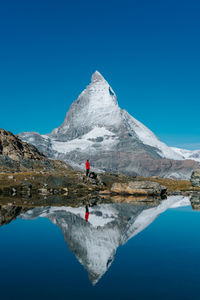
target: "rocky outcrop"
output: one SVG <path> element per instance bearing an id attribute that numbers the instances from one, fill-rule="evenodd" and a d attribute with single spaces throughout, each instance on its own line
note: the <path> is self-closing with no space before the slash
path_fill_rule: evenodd
<path id="1" fill-rule="evenodd" d="M 21 140 L 10 132 L 3 129 L 0 129 L 0 155 L 6 156 L 16 161 L 18 161 L 23 158 L 23 159 L 44 160 L 46 156 L 42 153 L 38 151 L 36 147 Z"/>
<path id="2" fill-rule="evenodd" d="M 111 188 L 111 193 L 121 194 L 125 194 L 138 196 L 142 195 L 151 196 L 162 196 L 166 195 L 167 189 L 167 188 L 163 186 L 156 182 L 144 181 L 130 181 L 126 183 L 114 183 Z"/>
<path id="3" fill-rule="evenodd" d="M 58 161 L 49 159 L 33 145 L 22 141 L 19 137 L 14 135 L 10 132 L 0 128 L 0 172 L 20 172 L 29 170 L 40 171 L 50 171 L 55 170 L 59 171 L 59 170 L 64 168 L 73 169 L 63 162 L 62 163 Z"/>
<path id="4" fill-rule="evenodd" d="M 190 181 L 191 181 L 192 186 L 196 187 L 200 187 L 200 169 L 196 169 L 198 170 L 194 170 L 192 173 Z"/>
<path id="5" fill-rule="evenodd" d="M 14 135 L 10 132 L 0 128 L 0 172 L 16 172 L 26 170 L 38 169 L 42 170 L 43 169 L 52 169 L 53 165 L 47 157 L 42 153 L 38 151 L 36 147 L 23 141 L 18 137 Z"/>

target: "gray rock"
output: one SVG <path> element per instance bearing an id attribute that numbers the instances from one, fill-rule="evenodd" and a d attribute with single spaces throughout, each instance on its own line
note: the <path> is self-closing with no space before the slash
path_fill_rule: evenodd
<path id="1" fill-rule="evenodd" d="M 165 193 L 166 195 L 167 188 L 163 186 L 162 187 L 159 183 L 147 181 L 130 181 L 127 183 L 114 183 L 111 188 L 111 192 L 113 193 L 122 194 L 139 195 L 158 196 L 164 196 Z"/>
<path id="2" fill-rule="evenodd" d="M 40 188 L 42 189 L 38 189 L 38 192 L 43 195 L 49 195 L 49 191 L 45 188 Z"/>

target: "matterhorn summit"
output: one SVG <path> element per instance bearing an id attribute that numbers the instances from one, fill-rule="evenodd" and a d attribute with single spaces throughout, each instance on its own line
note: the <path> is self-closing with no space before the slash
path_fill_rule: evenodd
<path id="1" fill-rule="evenodd" d="M 101 75 L 99 71 L 96 70 L 93 74 L 92 77 L 91 81 L 93 82 L 98 81 L 106 81 L 102 75 Z"/>
<path id="2" fill-rule="evenodd" d="M 92 167 L 96 169 L 103 170 L 126 173 L 134 175 L 153 176 L 151 175 L 181 178 L 188 178 L 191 174 L 192 170 L 199 167 L 198 163 L 192 160 L 185 162 L 185 158 L 195 157 L 195 160 L 200 161 L 200 156 L 192 153 L 185 155 L 187 153 L 176 148 L 171 148 L 159 140 L 153 132 L 133 117 L 125 110 L 120 108 L 118 104 L 116 95 L 112 88 L 103 76 L 96 70 L 92 76 L 90 84 L 82 92 L 76 100 L 72 103 L 63 123 L 49 134 L 43 135 L 33 132 L 21 133 L 19 135 L 21 139 L 35 145 L 41 151 L 51 158 L 65 161 L 76 167 L 84 166 L 85 159 L 90 159 Z"/>
<path id="3" fill-rule="evenodd" d="M 87 88 L 80 94 L 78 98 L 71 106 L 67 114 L 63 124 L 52 132 L 52 136 L 59 138 L 59 135 L 66 135 L 65 139 L 72 139 L 80 136 L 88 132 L 96 126 L 103 127 L 103 126 L 110 127 L 119 128 L 120 124 L 121 111 L 118 105 L 116 96 L 114 92 L 108 83 L 97 70 L 92 76 L 91 82 Z"/>

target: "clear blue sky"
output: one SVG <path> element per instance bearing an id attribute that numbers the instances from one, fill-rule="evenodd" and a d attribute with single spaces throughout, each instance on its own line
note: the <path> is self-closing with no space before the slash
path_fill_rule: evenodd
<path id="1" fill-rule="evenodd" d="M 163 0 L 101 1 L 33 0 L 25 1 L 8 0 L 0 2 L 0 102 L 1 106 L 0 127 L 15 133 L 26 131 L 37 131 L 41 133 L 48 133 L 62 123 L 70 105 L 90 81 L 92 73 L 97 69 L 102 73 L 117 94 L 119 105 L 147 126 L 165 142 L 169 145 L 175 145 L 190 148 L 200 148 L 200 126 L 199 122 L 200 104 L 200 2 L 196 0 Z"/>

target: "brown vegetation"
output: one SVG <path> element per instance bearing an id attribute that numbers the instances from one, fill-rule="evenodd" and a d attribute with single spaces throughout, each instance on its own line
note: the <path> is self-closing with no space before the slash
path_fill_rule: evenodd
<path id="1" fill-rule="evenodd" d="M 170 192 L 174 192 L 178 191 L 182 192 L 193 191 L 200 191 L 200 187 L 194 187 L 192 186 L 190 181 L 188 180 L 178 180 L 165 178 L 161 178 L 155 177 L 157 178 L 151 177 L 146 178 L 140 177 L 139 176 L 138 180 L 143 180 L 155 182 L 159 183 L 162 185 L 166 186 L 168 191 Z"/>

